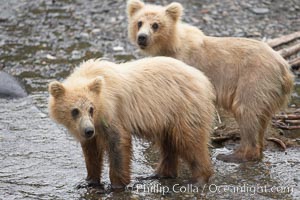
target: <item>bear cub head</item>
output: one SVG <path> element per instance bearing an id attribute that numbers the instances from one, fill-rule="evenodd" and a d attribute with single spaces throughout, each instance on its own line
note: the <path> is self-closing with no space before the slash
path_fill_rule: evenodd
<path id="1" fill-rule="evenodd" d="M 61 83 L 57 81 L 49 83 L 49 94 L 50 92 L 49 106 L 50 116 L 58 123 L 63 125 L 71 132 L 74 137 L 80 141 L 83 141 L 92 138 L 95 134 L 95 120 L 99 111 L 94 103 L 99 99 L 103 78 L 102 77 L 98 77 L 93 80 L 81 80 L 84 84 L 73 83 L 75 82 Z"/>
<path id="2" fill-rule="evenodd" d="M 127 2 L 128 28 L 128 35 L 131 42 L 135 44 L 143 51 L 150 53 L 154 53 L 159 51 L 159 46 L 164 47 L 169 45 L 172 41 L 176 27 L 177 22 L 179 22 L 183 11 L 182 5 L 178 3 L 172 3 L 164 7 L 162 6 L 144 4 L 144 3 L 138 0 L 130 0 Z"/>

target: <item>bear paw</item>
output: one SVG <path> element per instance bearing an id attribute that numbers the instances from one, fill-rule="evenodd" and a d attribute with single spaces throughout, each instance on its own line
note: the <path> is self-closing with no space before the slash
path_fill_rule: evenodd
<path id="1" fill-rule="evenodd" d="M 95 187 L 99 188 L 97 187 L 101 188 L 105 188 L 103 187 L 105 186 L 98 181 L 93 180 L 89 179 L 86 180 L 80 183 L 76 186 L 77 189 L 86 188 L 93 187 L 97 188 Z"/>
<path id="2" fill-rule="evenodd" d="M 223 161 L 223 162 L 240 163 L 257 161 L 261 160 L 262 156 L 257 154 L 242 154 L 238 152 L 233 152 L 235 153 L 227 154 L 221 154 L 217 155 L 216 159 Z"/>

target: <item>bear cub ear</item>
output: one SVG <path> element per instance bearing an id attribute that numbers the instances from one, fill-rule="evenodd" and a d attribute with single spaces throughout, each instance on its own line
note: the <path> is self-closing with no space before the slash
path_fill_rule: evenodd
<path id="1" fill-rule="evenodd" d="M 96 93 L 97 94 L 99 94 L 101 91 L 102 86 L 103 82 L 104 81 L 102 76 L 99 76 L 93 80 L 88 86 L 89 90 Z"/>
<path id="2" fill-rule="evenodd" d="M 49 92 L 52 96 L 56 98 L 64 94 L 65 90 L 64 86 L 59 82 L 58 81 L 54 81 L 49 84 L 49 89 L 48 87 Z"/>
<path id="3" fill-rule="evenodd" d="M 144 3 L 138 0 L 129 0 L 127 3 L 127 14 L 130 18 L 131 17 L 139 10 L 144 7 Z"/>
<path id="4" fill-rule="evenodd" d="M 181 4 L 176 2 L 174 2 L 166 6 L 166 14 L 170 16 L 173 20 L 177 21 L 182 15 L 183 11 L 183 8 Z"/>

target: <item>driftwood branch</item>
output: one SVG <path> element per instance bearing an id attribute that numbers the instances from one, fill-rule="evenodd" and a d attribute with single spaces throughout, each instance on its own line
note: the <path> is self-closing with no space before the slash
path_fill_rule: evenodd
<path id="1" fill-rule="evenodd" d="M 274 118 L 277 119 L 300 119 L 300 115 L 294 114 L 286 114 L 284 115 L 275 115 Z"/>
<path id="2" fill-rule="evenodd" d="M 235 130 L 228 132 L 226 132 L 226 135 L 218 134 L 223 132 L 224 131 L 216 132 L 216 133 L 214 137 L 211 137 L 211 140 L 212 142 L 221 143 L 227 140 L 235 140 L 240 139 L 240 137 L 239 133 Z"/>
<path id="3" fill-rule="evenodd" d="M 290 56 L 295 54 L 300 51 L 300 43 L 299 43 L 297 44 L 296 44 L 293 46 L 279 50 L 278 52 L 285 58 L 289 57 Z"/>
<path id="4" fill-rule="evenodd" d="M 279 145 L 281 146 L 284 151 L 286 150 L 286 146 L 284 142 L 281 140 L 277 138 L 271 137 L 267 138 L 268 141 L 270 141 L 274 142 Z"/>
<path id="5" fill-rule="evenodd" d="M 300 31 L 299 31 L 291 34 L 282 36 L 278 38 L 273 39 L 267 42 L 272 48 L 276 48 L 281 56 L 288 60 L 290 61 L 288 61 L 293 70 L 298 70 L 300 67 L 300 59 L 298 56 L 297 58 L 297 53 L 300 52 L 300 44 L 298 40 L 300 39 Z M 284 47 L 280 49 L 280 48 L 283 44 L 284 46 Z M 291 57 L 293 58 L 292 59 L 287 59 Z M 296 54 L 296 58 L 294 58 L 292 57 L 295 57 Z"/>
<path id="6" fill-rule="evenodd" d="M 300 31 L 298 32 L 296 32 L 288 35 L 282 36 L 281 37 L 270 40 L 268 43 L 272 48 L 285 44 L 294 40 L 298 38 L 300 38 Z"/>
<path id="7" fill-rule="evenodd" d="M 300 120 L 285 120 L 286 123 L 291 124 L 296 124 L 300 125 Z"/>
<path id="8" fill-rule="evenodd" d="M 294 113 L 289 113 L 285 114 L 275 115 L 272 120 L 272 125 L 278 128 L 286 130 L 291 130 L 300 129 L 300 116 L 298 108 Z"/>
<path id="9" fill-rule="evenodd" d="M 300 129 L 300 126 L 293 126 L 278 124 L 274 123 L 272 124 L 278 128 L 285 130 L 293 130 Z"/>
<path id="10" fill-rule="evenodd" d="M 292 67 L 292 69 L 299 69 L 300 67 L 300 57 L 293 59 L 289 61 L 289 63 Z"/>
<path id="11" fill-rule="evenodd" d="M 234 135 L 224 135 L 226 136 L 211 137 L 211 140 L 214 142 L 220 143 L 230 139 L 236 139 L 240 138 Z"/>

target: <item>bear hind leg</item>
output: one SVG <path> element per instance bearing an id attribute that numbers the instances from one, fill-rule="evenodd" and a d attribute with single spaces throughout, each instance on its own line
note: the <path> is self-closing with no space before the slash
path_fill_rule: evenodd
<path id="1" fill-rule="evenodd" d="M 261 159 L 263 154 L 262 153 L 264 134 L 266 128 L 268 124 L 269 120 L 266 120 L 266 117 L 262 118 L 252 110 L 243 107 L 242 109 L 237 109 L 234 113 L 240 129 L 240 133 L 241 137 L 240 146 L 231 154 L 219 154 L 216 158 L 225 162 L 233 162 L 238 163 L 252 161 L 256 161 Z"/>
<path id="2" fill-rule="evenodd" d="M 169 138 L 164 138 L 161 143 L 160 145 L 160 149 L 161 157 L 157 168 L 155 174 L 151 177 L 156 178 L 176 178 L 178 173 L 178 155 L 177 150 L 174 144 L 172 144 L 172 140 L 167 139 Z"/>
<path id="3" fill-rule="evenodd" d="M 183 160 L 187 162 L 192 173 L 192 177 L 190 181 L 192 183 L 197 183 L 201 185 L 202 184 L 208 183 L 212 175 L 214 174 L 210 156 L 208 148 L 208 140 L 203 139 L 199 138 L 195 139 L 193 143 L 186 144 L 185 147 L 180 154 Z"/>

